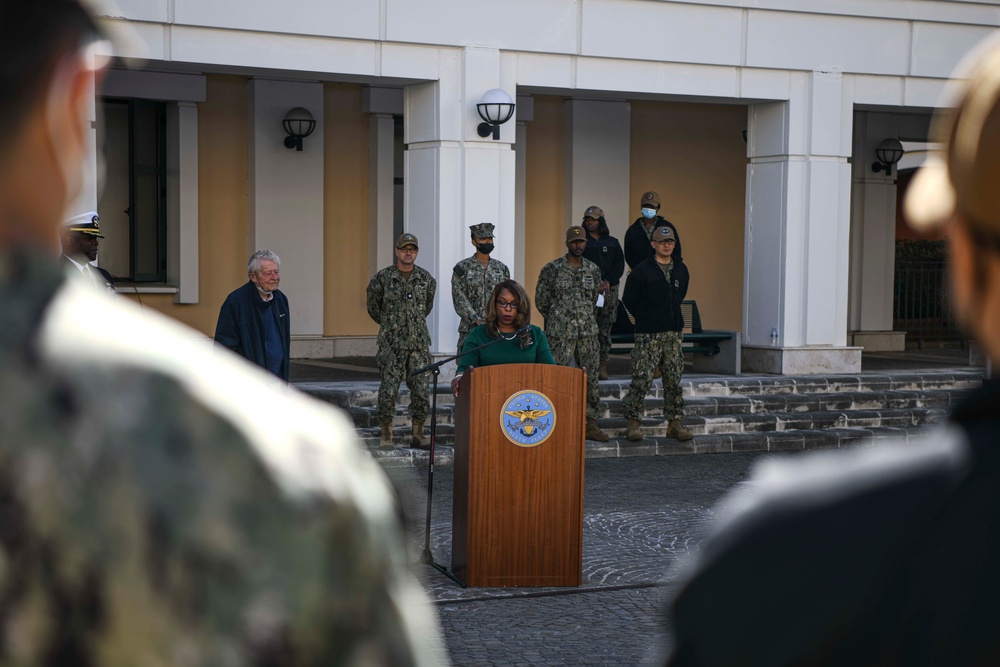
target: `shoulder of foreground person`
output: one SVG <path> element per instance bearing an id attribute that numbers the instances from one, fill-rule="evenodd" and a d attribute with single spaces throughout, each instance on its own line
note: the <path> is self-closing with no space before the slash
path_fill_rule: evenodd
<path id="1" fill-rule="evenodd" d="M 889 617 L 899 626 L 905 603 L 896 588 L 909 588 L 914 576 L 903 565 L 924 544 L 930 522 L 937 519 L 973 466 L 967 440 L 961 430 L 953 426 L 935 432 L 922 441 L 859 448 L 848 451 L 822 452 L 786 459 L 767 459 L 755 469 L 750 481 L 739 486 L 724 499 L 699 553 L 678 571 L 683 584 L 672 605 L 675 647 L 669 665 L 726 664 L 739 656 L 756 658 L 755 664 L 791 664 L 798 660 L 810 664 L 849 664 L 857 654 L 876 656 L 899 645 L 898 638 L 874 637 L 870 633 L 888 634 L 884 625 Z"/>
<path id="2" fill-rule="evenodd" d="M 93 297 L 70 284 L 56 293 L 39 336 L 44 364 L 61 383 L 76 416 L 66 423 L 71 453 L 54 461 L 73 482 L 65 504 L 29 495 L 27 502 L 51 514 L 50 529 L 75 536 L 65 541 L 65 568 L 98 569 L 95 579 L 108 587 L 103 599 L 105 624 L 96 635 L 103 650 L 121 657 L 120 664 L 136 664 L 183 649 L 213 665 L 233 650 L 247 665 L 258 659 L 295 656 L 298 664 L 327 661 L 346 664 L 440 664 L 447 662 L 433 610 L 407 566 L 404 540 L 391 486 L 379 467 L 356 441 L 350 421 L 339 411 L 298 393 L 241 359 L 199 340 L 197 333 L 161 317 L 140 313 L 131 305 Z M 101 320 L 100 332 L 85 324 Z"/>

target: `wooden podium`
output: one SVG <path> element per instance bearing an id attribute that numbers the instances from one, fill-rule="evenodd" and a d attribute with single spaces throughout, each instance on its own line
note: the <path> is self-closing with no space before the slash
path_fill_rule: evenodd
<path id="1" fill-rule="evenodd" d="M 469 587 L 530 586 L 580 586 L 582 575 L 582 553 L 586 377 L 583 370 L 553 365 L 512 364 L 470 369 L 463 377 L 456 403 L 452 562 L 452 573 Z"/>

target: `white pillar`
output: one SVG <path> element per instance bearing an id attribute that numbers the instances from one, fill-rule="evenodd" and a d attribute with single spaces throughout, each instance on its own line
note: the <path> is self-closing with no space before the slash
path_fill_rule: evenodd
<path id="1" fill-rule="evenodd" d="M 90 90 L 87 96 L 87 113 L 85 129 L 86 156 L 82 182 L 80 191 L 72 202 L 68 202 L 69 208 L 63 213 L 67 218 L 88 212 L 98 210 L 99 178 L 100 171 L 98 165 L 103 162 L 99 158 L 97 140 L 97 101 L 95 93 L 95 80 L 92 76 L 89 82 Z M 58 237 L 53 237 L 52 241 L 55 248 L 59 247 Z"/>
<path id="2" fill-rule="evenodd" d="M 459 319 L 454 310 L 450 294 L 450 281 L 454 264 L 471 253 L 469 225 L 491 221 L 496 227 L 497 248 L 493 256 L 510 266 L 514 263 L 515 239 L 515 155 L 511 149 L 516 135 L 516 118 L 502 126 L 499 141 L 478 136 L 477 127 L 480 122 L 475 106 L 484 92 L 492 88 L 503 88 L 514 98 L 516 62 L 503 56 L 495 49 L 468 47 L 458 51 L 442 53 L 441 72 L 439 81 L 408 86 L 405 93 L 405 142 L 407 146 L 404 162 L 404 228 L 418 236 L 420 243 L 418 264 L 438 278 L 438 296 L 428 322 L 432 340 L 432 354 L 451 354 L 456 344 Z"/>
<path id="3" fill-rule="evenodd" d="M 795 77 L 790 101 L 751 106 L 750 119 L 746 225 L 743 370 L 792 374 L 860 371 L 860 349 L 846 347 L 850 205 L 850 158 L 853 99 L 845 93 L 840 72 L 815 72 Z M 777 329 L 777 345 L 771 346 L 771 329 Z"/>
<path id="4" fill-rule="evenodd" d="M 167 225 L 168 237 L 167 250 L 168 264 L 167 277 L 168 283 L 178 288 L 174 303 L 195 304 L 199 302 L 199 222 L 198 113 L 197 104 L 193 102 L 181 102 L 167 106 L 167 148 L 166 152 L 167 172 Z"/>
<path id="5" fill-rule="evenodd" d="M 851 253 L 849 303 L 849 334 L 852 344 L 870 351 L 901 351 L 905 349 L 905 331 L 893 331 L 895 237 L 898 164 L 890 177 L 872 170 L 877 145 L 886 138 L 926 136 L 928 117 L 884 112 L 857 112 L 855 116 L 851 225 Z"/>
<path id="6" fill-rule="evenodd" d="M 630 151 L 630 126 L 631 112 L 630 103 L 623 101 L 573 100 L 565 101 L 566 150 L 564 188 L 565 225 L 581 224 L 583 211 L 592 204 L 602 208 L 615 236 L 622 239 L 629 223 Z"/>
<path id="7" fill-rule="evenodd" d="M 516 182 L 515 187 L 516 192 L 515 203 L 515 232 L 513 242 L 515 253 L 513 263 L 510 267 L 512 277 L 523 285 L 525 281 L 526 208 L 526 182 L 527 160 L 527 134 L 526 123 L 519 120 L 516 126 L 515 175 Z"/>
<path id="8" fill-rule="evenodd" d="M 316 273 L 324 265 L 324 137 L 324 108 L 323 87 L 320 83 L 254 79 L 249 82 L 249 103 L 251 120 L 249 132 L 249 205 L 248 250 L 271 249 L 282 258 L 281 289 L 289 298 L 292 334 L 298 336 L 322 336 L 324 304 L 323 280 Z M 302 152 L 285 148 L 282 121 L 289 110 L 296 107 L 306 108 L 317 122 L 314 132 L 304 140 Z"/>
<path id="9" fill-rule="evenodd" d="M 368 261 L 369 277 L 373 275 L 393 261 L 394 257 L 393 246 L 395 241 L 394 224 L 396 210 L 395 193 L 395 116 L 402 116 L 404 112 L 404 93 L 402 88 L 394 87 L 368 86 L 362 90 L 362 109 L 369 115 L 369 228 Z"/>
<path id="10" fill-rule="evenodd" d="M 369 118 L 369 233 L 368 260 L 369 276 L 372 276 L 392 260 L 394 201 L 394 138 L 395 126 L 393 116 L 388 114 L 371 114 Z"/>
<path id="11" fill-rule="evenodd" d="M 875 117 L 871 118 L 866 114 L 859 114 L 859 135 L 855 143 L 855 153 L 858 157 L 853 166 L 851 260 L 849 299 L 849 328 L 852 333 L 852 342 L 869 350 L 905 349 L 905 333 L 894 336 L 892 331 L 896 200 L 895 171 L 891 177 L 871 172 L 869 155 L 874 156 L 874 148 L 893 128 L 888 128 Z"/>

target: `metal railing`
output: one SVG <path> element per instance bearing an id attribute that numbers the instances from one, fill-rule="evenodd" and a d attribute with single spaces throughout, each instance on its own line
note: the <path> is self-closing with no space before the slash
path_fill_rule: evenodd
<path id="1" fill-rule="evenodd" d="M 907 343 L 915 342 L 920 350 L 927 344 L 957 343 L 964 347 L 964 336 L 958 326 L 950 308 L 950 296 L 945 278 L 945 262 L 941 260 L 897 260 L 895 267 L 893 311 L 893 330 L 907 332 Z"/>

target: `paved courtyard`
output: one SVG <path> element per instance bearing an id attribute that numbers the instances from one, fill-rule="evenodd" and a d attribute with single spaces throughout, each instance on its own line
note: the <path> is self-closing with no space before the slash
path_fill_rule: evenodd
<path id="1" fill-rule="evenodd" d="M 775 454 L 750 453 L 590 460 L 586 461 L 583 572 L 584 585 L 579 588 L 491 588 L 463 589 L 428 565 L 415 566 L 427 591 L 436 602 L 454 665 L 627 665 L 656 664 L 666 642 L 664 600 L 672 585 L 671 568 L 694 551 L 715 503 L 729 489 L 746 478 L 754 460 Z M 436 466 L 431 548 L 436 562 L 450 568 L 452 467 Z M 423 546 L 427 469 L 390 470 L 408 514 L 415 562 Z"/>

